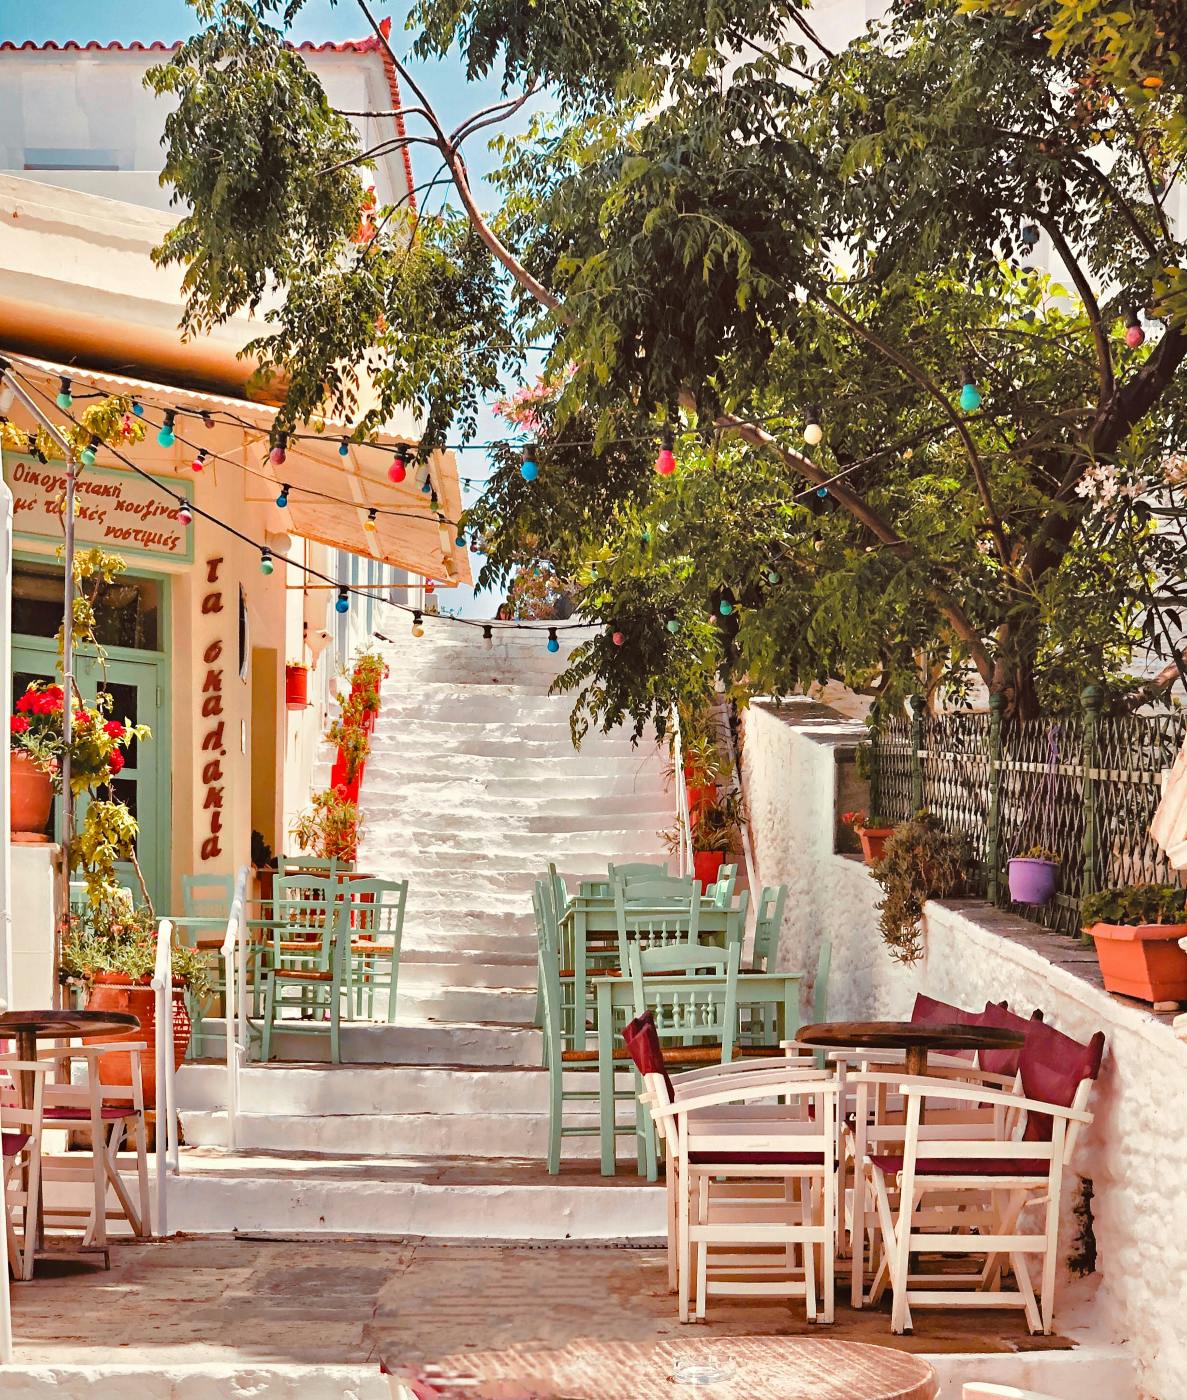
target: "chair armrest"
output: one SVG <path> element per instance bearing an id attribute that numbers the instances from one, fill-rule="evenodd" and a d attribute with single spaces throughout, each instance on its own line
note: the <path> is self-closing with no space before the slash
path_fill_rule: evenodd
<path id="1" fill-rule="evenodd" d="M 948 1082 L 935 1083 L 927 1079 L 908 1079 L 900 1082 L 901 1092 L 908 1097 L 953 1099 L 1006 1107 L 1087 1124 L 1093 1121 L 1093 1114 L 1066 1106 L 1027 1098 L 1019 1094 L 983 1088 L 973 1085 Z"/>
<path id="2" fill-rule="evenodd" d="M 703 1108 L 767 1098 L 782 1092 L 804 1094 L 806 1090 L 812 1093 L 837 1095 L 840 1085 L 834 1080 L 808 1079 L 774 1075 L 761 1082 L 735 1086 L 665 1105 L 657 1105 L 653 1111 L 657 1116 L 668 1117 L 689 1113 Z"/>
<path id="3" fill-rule="evenodd" d="M 799 1062 L 789 1058 L 772 1056 L 768 1057 L 735 1060 L 725 1064 L 713 1065 L 683 1072 L 670 1076 L 674 1085 L 678 1087 L 700 1081 L 745 1072 L 776 1070 L 786 1070 L 799 1067 Z"/>
<path id="4" fill-rule="evenodd" d="M 118 1041 L 105 1044 L 90 1044 L 65 1047 L 38 1047 L 38 1058 L 48 1061 L 79 1058 L 96 1059 L 105 1053 L 148 1052 L 147 1042 L 135 1042 Z"/>

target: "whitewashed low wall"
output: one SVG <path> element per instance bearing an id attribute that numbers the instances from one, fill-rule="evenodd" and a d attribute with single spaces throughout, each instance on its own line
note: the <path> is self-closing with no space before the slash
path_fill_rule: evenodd
<path id="1" fill-rule="evenodd" d="M 1097 1256 L 1095 1291 L 1082 1285 L 1064 1290 L 1070 1309 L 1098 1333 L 1125 1343 L 1139 1365 L 1144 1394 L 1157 1400 L 1187 1400 L 1187 1047 L 1168 1026 L 1132 1003 L 1117 1002 L 1089 979 L 1096 962 L 1090 948 L 973 901 L 932 902 L 925 913 L 925 956 L 911 969 L 893 964 L 879 938 L 875 903 L 881 892 L 858 859 L 833 852 L 838 766 L 866 730 L 808 702 L 792 702 L 780 708 L 756 704 L 746 716 L 744 766 L 758 879 L 792 886 L 778 954 L 780 966 L 814 967 L 821 936 L 832 937 L 829 1019 L 906 1016 L 917 990 L 969 1008 L 1004 998 L 1023 1015 L 1040 1006 L 1051 1024 L 1083 1040 L 1100 1028 L 1108 1038 L 1106 1061 L 1091 1105 L 1096 1120 L 1077 1149 L 1076 1169 L 1094 1184 L 1093 1214 Z M 1077 1242 L 1067 1228 L 1062 1239 L 1065 1255 Z"/>

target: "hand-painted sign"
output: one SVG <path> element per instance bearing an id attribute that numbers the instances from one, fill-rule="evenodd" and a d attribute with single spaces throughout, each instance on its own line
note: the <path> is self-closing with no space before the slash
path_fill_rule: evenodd
<path id="1" fill-rule="evenodd" d="M 76 484 L 76 539 L 126 554 L 136 554 L 192 562 L 192 531 L 177 521 L 177 501 L 151 482 L 128 472 L 92 467 L 81 469 Z M 14 532 L 18 537 L 51 538 L 59 542 L 62 537 L 62 505 L 66 486 L 64 465 L 55 461 L 45 464 L 22 454 L 4 453 L 4 476 L 14 496 Z M 192 482 L 170 481 L 170 489 L 192 500 Z"/>

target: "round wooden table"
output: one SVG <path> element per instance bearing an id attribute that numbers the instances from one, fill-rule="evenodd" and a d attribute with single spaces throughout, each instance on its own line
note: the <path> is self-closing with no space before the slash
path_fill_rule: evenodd
<path id="1" fill-rule="evenodd" d="M 935 1400 L 940 1388 L 933 1368 L 919 1356 L 865 1343 L 767 1336 L 663 1340 L 647 1344 L 591 1340 L 554 1351 L 516 1352 L 511 1349 L 452 1357 L 416 1368 L 415 1376 L 408 1376 L 413 1393 L 427 1400 L 641 1400 L 798 1400 Z M 676 1375 L 691 1366 L 722 1378 L 711 1382 L 676 1381 Z"/>
<path id="2" fill-rule="evenodd" d="M 129 1013 L 111 1011 L 41 1010 L 12 1010 L 0 1014 L 0 1040 L 12 1035 L 16 1039 L 18 1060 L 31 1063 L 37 1059 L 37 1040 L 72 1039 L 84 1036 L 117 1035 L 140 1029 L 139 1018 Z M 32 1091 L 32 1072 L 22 1072 L 20 1076 L 22 1107 L 29 1107 Z"/>
<path id="3" fill-rule="evenodd" d="M 1019 1048 L 1025 1043 L 1025 1035 L 1012 1029 L 970 1024 L 935 1024 L 890 1021 L 832 1022 L 804 1026 L 795 1033 L 797 1042 L 817 1048 L 897 1049 L 905 1051 L 905 1069 L 908 1076 L 922 1076 L 927 1074 L 929 1051 L 941 1051 Z"/>

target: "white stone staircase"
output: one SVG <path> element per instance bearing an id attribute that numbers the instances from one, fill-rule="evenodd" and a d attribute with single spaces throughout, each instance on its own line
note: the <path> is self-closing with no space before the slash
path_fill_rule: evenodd
<path id="1" fill-rule="evenodd" d="M 487 649 L 478 630 L 430 621 L 423 639 L 411 638 L 405 615 L 393 612 L 379 629 L 394 639 L 381 647 L 390 666 L 361 798 L 365 824 L 359 864 L 378 875 L 410 879 L 395 1024 L 344 1026 L 341 1066 L 307 1062 L 327 1047 L 312 1038 L 279 1037 L 280 1052 L 298 1062 L 249 1067 L 242 1073 L 237 1152 L 227 1152 L 226 1073 L 219 1063 L 187 1065 L 179 1077 L 186 1150 L 170 1203 L 173 1228 L 189 1230 L 460 1235 L 525 1239 L 650 1237 L 664 1231 L 659 1189 L 640 1185 L 631 1163 L 613 1181 L 597 1176 L 597 1137 L 566 1139 L 566 1164 L 557 1179 L 546 1175 L 547 1088 L 535 1015 L 536 945 L 529 892 L 549 859 L 569 878 L 602 874 L 608 861 L 664 858 L 659 831 L 673 820 L 662 754 L 650 739 L 633 747 L 625 735 L 591 735 L 577 752 L 569 739 L 570 698 L 547 694 L 568 653 L 548 654 L 545 627 L 503 634 Z"/>

